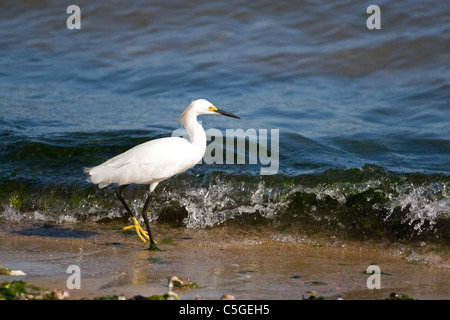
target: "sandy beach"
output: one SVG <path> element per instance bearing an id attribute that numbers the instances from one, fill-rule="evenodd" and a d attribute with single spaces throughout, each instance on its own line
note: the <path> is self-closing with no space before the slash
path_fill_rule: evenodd
<path id="1" fill-rule="evenodd" d="M 53 224 L 34 222 L 19 222 L 3 221 L 0 227 L 0 264 L 10 269 L 24 271 L 25 276 L 0 275 L 0 282 L 18 280 L 49 289 L 69 290 L 70 299 L 94 298 L 109 295 L 115 295 L 124 297 L 162 295 L 168 292 L 168 279 L 175 275 L 195 283 L 197 288 L 172 288 L 180 299 L 220 299 L 224 294 L 233 296 L 237 299 L 304 299 L 312 296 L 330 299 L 339 296 L 345 299 L 385 299 L 392 293 L 405 294 L 416 299 L 448 299 L 450 295 L 450 267 L 447 248 L 441 248 L 423 243 L 415 245 L 341 241 L 333 237 L 315 238 L 282 234 L 277 232 L 239 229 L 231 225 L 205 229 L 174 228 L 163 224 L 156 224 L 154 230 L 161 252 L 152 252 L 132 233 L 121 231 L 121 221 L 102 223 Z M 380 267 L 381 289 L 368 289 L 367 280 L 370 275 L 365 272 L 372 263 Z M 78 266 L 80 270 L 80 289 L 67 289 L 67 281 L 71 274 L 66 272 L 70 265 Z"/>

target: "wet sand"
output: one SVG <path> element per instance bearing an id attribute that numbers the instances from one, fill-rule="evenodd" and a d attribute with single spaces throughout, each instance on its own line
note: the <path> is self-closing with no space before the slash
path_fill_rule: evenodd
<path id="1" fill-rule="evenodd" d="M 237 299 L 303 299 L 312 296 L 330 298 L 340 295 L 345 299 L 385 299 L 392 293 L 406 294 L 416 299 L 450 299 L 450 262 L 448 258 L 448 248 L 440 248 L 427 244 L 390 244 L 342 241 L 333 237 L 311 238 L 300 235 L 295 237 L 274 231 L 245 230 L 231 225 L 198 230 L 172 227 L 159 223 L 154 226 L 153 231 L 161 251 L 152 253 L 133 233 L 122 231 L 123 223 L 119 221 L 105 223 L 48 224 L 44 223 L 1 221 L 0 226 L 0 264 L 10 269 L 24 271 L 26 276 L 0 275 L 0 282 L 20 279 L 34 285 L 50 289 L 66 289 L 67 280 L 70 275 L 66 269 L 71 265 L 79 265 L 81 273 L 81 289 L 70 289 L 70 299 L 92 298 L 108 295 L 123 295 L 124 297 L 162 295 L 168 292 L 168 279 L 174 275 L 189 279 L 201 287 L 197 288 L 173 288 L 181 299 L 219 299 L 225 294 L 232 295 Z M 367 289 L 367 282 L 370 275 L 364 273 L 370 264 L 377 264 L 380 268 L 381 289 Z"/>

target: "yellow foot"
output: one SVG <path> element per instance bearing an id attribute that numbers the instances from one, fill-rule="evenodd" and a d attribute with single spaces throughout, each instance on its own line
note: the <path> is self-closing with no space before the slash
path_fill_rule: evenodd
<path id="1" fill-rule="evenodd" d="M 145 243 L 146 243 L 146 237 L 149 241 L 150 240 L 147 231 L 143 230 L 139 223 L 135 217 L 132 217 L 132 219 L 133 225 L 129 226 L 123 228 L 123 230 L 135 229 L 136 232 L 140 239 Z"/>

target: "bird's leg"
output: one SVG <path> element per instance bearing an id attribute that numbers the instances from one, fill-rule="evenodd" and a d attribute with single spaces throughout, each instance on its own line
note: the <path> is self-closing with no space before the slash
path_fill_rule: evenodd
<path id="1" fill-rule="evenodd" d="M 146 242 L 145 238 L 150 239 L 147 234 L 147 232 L 143 230 L 139 223 L 132 213 L 122 196 L 121 193 L 124 188 L 128 186 L 129 185 L 123 185 L 116 189 L 116 194 L 119 199 L 125 208 L 127 212 L 130 216 L 133 223 L 133 224 L 134 225 L 123 228 L 123 230 L 125 230 L 134 229 L 139 237 L 143 242 Z"/>
<path id="2" fill-rule="evenodd" d="M 150 190 L 147 194 L 147 197 L 141 212 L 141 214 L 144 220 L 149 238 L 150 242 L 149 249 L 152 250 L 157 251 L 159 250 L 156 245 L 154 241 L 152 236 L 148 218 L 147 215 L 147 210 L 150 200 L 150 195 L 151 191 Z"/>

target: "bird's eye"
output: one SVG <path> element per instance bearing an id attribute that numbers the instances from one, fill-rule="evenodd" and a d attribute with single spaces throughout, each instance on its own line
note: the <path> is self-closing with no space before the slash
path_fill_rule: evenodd
<path id="1" fill-rule="evenodd" d="M 218 109 L 213 106 L 211 106 L 207 109 L 210 111 L 214 111 Z"/>

